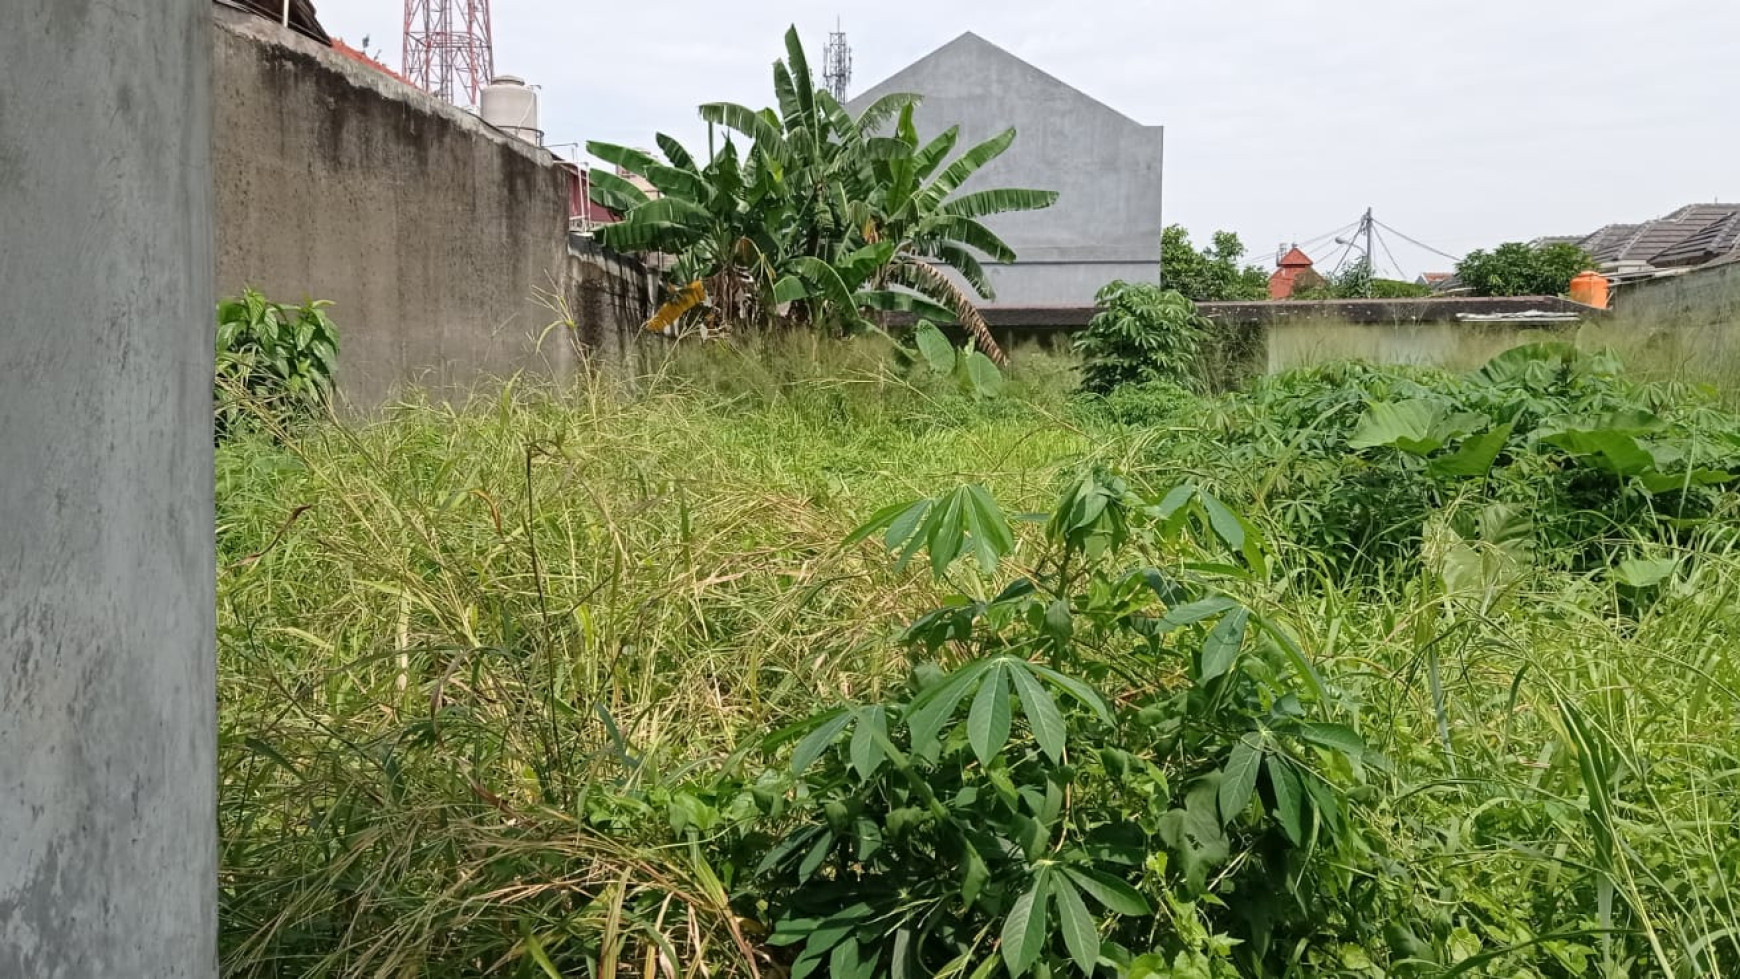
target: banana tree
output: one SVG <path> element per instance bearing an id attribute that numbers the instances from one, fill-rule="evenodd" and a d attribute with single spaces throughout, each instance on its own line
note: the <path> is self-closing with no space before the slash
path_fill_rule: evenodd
<path id="1" fill-rule="evenodd" d="M 1057 192 L 1027 189 L 991 188 L 958 195 L 961 186 L 1009 149 L 1017 135 L 1013 128 L 974 146 L 944 167 L 960 136 L 956 126 L 921 145 L 913 121 L 913 105 L 903 106 L 893 141 L 901 150 L 887 153 L 874 161 L 876 187 L 872 200 L 877 217 L 866 233 L 875 238 L 896 243 L 895 255 L 886 270 L 886 281 L 912 290 L 948 308 L 999 365 L 1006 362 L 979 313 L 975 300 L 995 300 L 995 292 L 979 256 L 1001 264 L 1015 261 L 1014 250 L 979 219 L 1001 213 L 1043 209 L 1056 202 Z M 975 295 L 970 295 L 946 272 L 953 272 Z"/>
<path id="2" fill-rule="evenodd" d="M 600 230 L 602 242 L 621 251 L 662 252 L 676 256 L 672 298 L 649 325 L 662 326 L 704 303 L 726 323 L 766 326 L 784 323 L 850 330 L 864 325 L 866 311 L 907 311 L 964 324 L 982 349 L 1001 364 L 1007 362 L 976 309 L 975 300 L 995 297 L 982 263 L 1014 261 L 1014 251 L 979 221 L 992 214 L 1046 207 L 1056 200 L 1055 192 L 1003 189 L 957 194 L 963 184 L 1008 149 L 1015 135 L 1012 129 L 943 166 L 959 134 L 953 130 L 921 146 L 911 116 L 919 97 L 902 93 L 881 98 L 855 117 L 814 80 L 794 29 L 786 35 L 786 57 L 773 65 L 776 107 L 758 110 L 724 101 L 701 106 L 701 117 L 730 133 L 723 151 L 702 167 L 675 139 L 657 137 L 664 158 L 610 144 L 588 144 L 593 155 L 649 182 L 661 195 L 653 200 L 622 177 L 597 171 L 591 184 L 594 200 L 625 213 L 621 223 Z M 891 136 L 882 132 L 898 118 Z"/>

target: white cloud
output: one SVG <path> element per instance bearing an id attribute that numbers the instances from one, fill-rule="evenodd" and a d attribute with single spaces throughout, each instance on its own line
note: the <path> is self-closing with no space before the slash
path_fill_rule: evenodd
<path id="1" fill-rule="evenodd" d="M 1740 135 L 1732 94 L 1740 88 L 1740 60 L 1732 56 L 1733 37 L 1740 36 L 1740 4 L 1702 0 L 1468 0 L 1446 5 L 1399 0 L 1248 0 L 1192 4 L 1133 0 L 1064 4 L 1036 0 L 853 3 L 663 0 L 632 4 L 569 0 L 494 0 L 497 67 L 542 86 L 544 122 L 551 143 L 596 139 L 646 146 L 660 129 L 698 146 L 706 138 L 693 110 L 700 101 L 770 102 L 768 72 L 787 24 L 797 22 L 815 63 L 837 13 L 855 45 L 857 89 L 865 88 L 969 28 L 1139 120 L 1168 126 L 1168 215 L 1204 237 L 1216 227 L 1237 230 L 1259 257 L 1283 240 L 1300 240 L 1348 222 L 1369 204 L 1386 223 L 1451 251 L 1647 218 L 1689 201 L 1740 197 Z M 320 15 L 328 28 L 355 43 L 366 34 L 391 65 L 399 64 L 401 0 L 325 0 Z M 1410 274 L 1446 263 L 1409 247 L 1395 256 Z"/>

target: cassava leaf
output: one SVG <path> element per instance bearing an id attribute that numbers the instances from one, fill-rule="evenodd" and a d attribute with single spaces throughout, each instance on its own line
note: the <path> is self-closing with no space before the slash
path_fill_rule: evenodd
<path id="1" fill-rule="evenodd" d="M 1156 625 L 1156 634 L 1162 634 L 1207 619 L 1237 606 L 1237 602 L 1227 596 L 1213 596 L 1169 609 Z"/>
<path id="2" fill-rule="evenodd" d="M 1224 767 L 1218 791 L 1218 800 L 1222 823 L 1229 824 L 1245 811 L 1254 792 L 1263 754 L 1262 743 L 1256 735 L 1247 733 L 1234 746 Z"/>
<path id="3" fill-rule="evenodd" d="M 840 709 L 799 742 L 794 750 L 792 758 L 792 770 L 795 775 L 802 775 L 834 742 L 853 718 L 852 712 L 846 709 Z"/>
<path id="4" fill-rule="evenodd" d="M 1028 972 L 1041 955 L 1047 934 L 1048 903 L 1050 895 L 1051 873 L 1049 867 L 1042 867 L 1035 875 L 1032 885 L 1016 899 L 1001 929 L 1001 954 L 1011 976 L 1017 979 Z"/>
<path id="5" fill-rule="evenodd" d="M 861 779 L 868 779 L 884 761 L 885 755 L 883 744 L 887 736 L 885 708 L 879 705 L 865 708 L 858 712 L 854 731 L 849 750 L 851 764 Z"/>
<path id="6" fill-rule="evenodd" d="M 1250 616 L 1248 609 L 1237 608 L 1224 616 L 1208 634 L 1201 652 L 1200 681 L 1206 682 L 1217 678 L 1228 672 L 1236 660 L 1244 641 Z"/>
<path id="7" fill-rule="evenodd" d="M 1198 498 L 1208 517 L 1211 529 L 1234 552 L 1242 552 L 1246 544 L 1246 532 L 1243 524 L 1233 512 L 1215 497 L 1205 492 L 1198 492 Z"/>
<path id="8" fill-rule="evenodd" d="M 1065 865 L 1064 871 L 1079 888 L 1108 910 L 1117 914 L 1132 916 L 1144 916 L 1152 913 L 1152 909 L 1145 897 L 1125 881 L 1091 868 Z"/>
<path id="9" fill-rule="evenodd" d="M 1274 815 L 1289 840 L 1295 845 L 1302 845 L 1304 837 L 1303 822 L 1304 809 L 1303 790 L 1298 774 L 1292 769 L 1291 764 L 1282 754 L 1270 754 L 1265 761 L 1265 767 L 1274 800 Z"/>
<path id="10" fill-rule="evenodd" d="M 1025 663 L 1013 663 L 1008 671 L 1020 698 L 1022 711 L 1028 722 L 1035 739 L 1046 756 L 1055 763 L 1061 761 L 1066 739 L 1066 728 L 1064 720 L 1054 700 L 1027 669 Z"/>
<path id="11" fill-rule="evenodd" d="M 1100 941 L 1097 925 L 1068 876 L 1054 876 L 1051 881 L 1051 892 L 1056 903 L 1065 945 L 1078 969 L 1085 975 L 1092 975 L 1100 954 Z"/>
<path id="12" fill-rule="evenodd" d="M 1011 709 L 1009 687 L 1005 679 L 1006 667 L 999 662 L 989 670 L 982 681 L 970 709 L 967 723 L 969 742 L 981 764 L 988 764 L 1005 747 L 1011 732 Z"/>
<path id="13" fill-rule="evenodd" d="M 1316 745 L 1338 751 L 1352 758 L 1359 758 L 1366 752 L 1366 746 L 1363 740 L 1353 729 L 1341 724 L 1322 722 L 1307 722 L 1300 725 L 1297 730 L 1300 737 Z"/>

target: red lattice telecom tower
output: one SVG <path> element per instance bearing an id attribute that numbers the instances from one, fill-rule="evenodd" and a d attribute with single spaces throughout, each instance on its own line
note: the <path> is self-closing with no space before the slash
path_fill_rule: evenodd
<path id="1" fill-rule="evenodd" d="M 403 64 L 405 74 L 413 83 L 450 102 L 468 107 L 478 106 L 480 89 L 491 82 L 494 74 L 490 11 L 490 0 L 405 0 Z"/>

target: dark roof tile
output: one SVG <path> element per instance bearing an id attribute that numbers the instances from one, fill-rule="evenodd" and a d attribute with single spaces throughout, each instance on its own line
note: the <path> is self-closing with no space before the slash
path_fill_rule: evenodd
<path id="1" fill-rule="evenodd" d="M 1661 268 L 1699 265 L 1740 249 L 1740 209 L 1736 209 L 1654 256 L 1650 263 Z"/>

